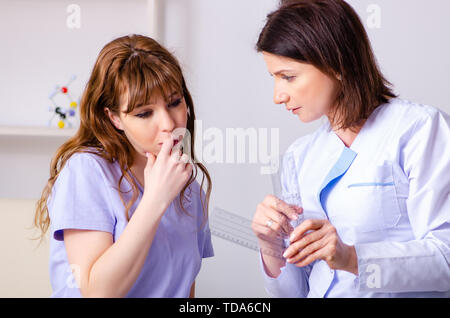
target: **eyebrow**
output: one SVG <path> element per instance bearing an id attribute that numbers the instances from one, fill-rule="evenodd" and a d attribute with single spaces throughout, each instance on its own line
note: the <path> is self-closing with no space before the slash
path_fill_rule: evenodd
<path id="1" fill-rule="evenodd" d="M 147 104 L 138 105 L 134 108 L 137 109 L 138 109 L 143 107 L 155 105 L 155 102 L 151 102 Z M 174 92 L 170 95 L 168 99 L 170 100 L 173 96 L 177 95 L 179 93 L 176 91 Z"/>
<path id="2" fill-rule="evenodd" d="M 270 73 L 268 74 L 273 75 L 278 75 L 282 73 L 291 72 L 295 70 L 289 69 L 291 70 L 287 69 L 282 69 L 284 70 L 280 70 L 272 74 Z"/>

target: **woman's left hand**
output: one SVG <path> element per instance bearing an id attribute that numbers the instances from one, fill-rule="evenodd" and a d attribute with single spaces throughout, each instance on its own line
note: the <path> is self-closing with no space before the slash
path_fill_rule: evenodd
<path id="1" fill-rule="evenodd" d="M 294 264 L 298 267 L 304 267 L 316 260 L 322 260 L 326 261 L 330 269 L 340 270 L 344 270 L 352 273 L 358 276 L 358 268 L 356 252 L 354 246 L 350 246 L 343 243 L 339 237 L 336 228 L 327 220 L 311 219 L 307 219 L 294 229 L 290 237 L 291 243 L 283 255 L 287 260 L 288 263 Z"/>

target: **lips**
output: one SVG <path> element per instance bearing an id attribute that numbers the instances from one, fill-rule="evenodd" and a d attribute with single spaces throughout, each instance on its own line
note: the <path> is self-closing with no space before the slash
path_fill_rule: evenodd
<path id="1" fill-rule="evenodd" d="M 294 114 L 295 114 L 303 107 L 299 107 L 295 108 L 291 108 L 287 110 L 290 111 Z"/>

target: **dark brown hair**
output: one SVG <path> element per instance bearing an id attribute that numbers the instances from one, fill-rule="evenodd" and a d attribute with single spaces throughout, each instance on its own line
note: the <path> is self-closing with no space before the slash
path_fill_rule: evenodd
<path id="1" fill-rule="evenodd" d="M 391 88 L 391 84 L 385 79 L 378 66 L 367 34 L 362 23 L 354 9 L 343 0 L 283 0 L 276 11 L 269 14 L 265 25 L 260 34 L 256 46 L 257 52 L 265 52 L 289 58 L 313 65 L 326 74 L 333 78 L 340 77 L 337 81 L 339 89 L 332 111 L 331 123 L 339 129 L 355 128 L 359 126 L 362 121 L 368 118 L 375 108 L 387 102 L 389 98 L 396 97 Z"/>
<path id="2" fill-rule="evenodd" d="M 185 189 L 196 179 L 198 168 L 203 171 L 203 178 L 200 186 L 202 190 L 205 176 L 208 182 L 206 197 L 202 198 L 202 191 L 200 191 L 200 198 L 203 205 L 204 223 L 208 215 L 208 206 L 211 190 L 211 179 L 206 168 L 195 159 L 194 148 L 195 133 L 194 129 L 195 115 L 193 101 L 187 87 L 179 64 L 175 57 L 153 39 L 140 35 L 131 35 L 118 38 L 107 44 L 100 52 L 82 97 L 80 105 L 80 126 L 75 136 L 68 140 L 58 149 L 50 165 L 50 177 L 37 204 L 34 224 L 42 231 L 41 239 L 49 227 L 50 221 L 47 205 L 47 201 L 52 192 L 52 188 L 61 170 L 72 155 L 78 152 L 84 152 L 93 153 L 102 157 L 110 162 L 117 161 L 120 167 L 122 175 L 118 182 L 118 190 L 124 206 L 124 212 L 129 220 L 128 212 L 138 197 L 139 193 L 138 187 L 129 170 L 134 161 L 132 154 L 134 149 L 128 140 L 123 131 L 116 129 L 105 112 L 105 107 L 118 116 L 120 105 L 127 104 L 127 112 L 131 112 L 136 106 L 148 104 L 153 95 L 159 94 L 167 100 L 171 93 L 175 91 L 184 97 L 189 112 L 186 129 L 190 134 L 190 153 L 194 168 L 190 179 L 180 193 L 178 202 L 183 212 L 187 212 L 183 205 Z M 124 201 L 120 188 L 124 177 L 132 186 L 133 195 L 129 202 Z M 128 96 L 128 100 L 123 101 L 123 96 Z"/>

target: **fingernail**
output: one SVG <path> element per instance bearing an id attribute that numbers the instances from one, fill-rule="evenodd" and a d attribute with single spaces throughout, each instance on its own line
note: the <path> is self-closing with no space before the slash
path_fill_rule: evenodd
<path id="1" fill-rule="evenodd" d="M 289 239 L 291 242 L 295 239 L 295 235 L 291 235 Z"/>
<path id="2" fill-rule="evenodd" d="M 288 251 L 286 251 L 283 253 L 283 257 L 286 258 L 287 258 L 289 254 Z"/>

